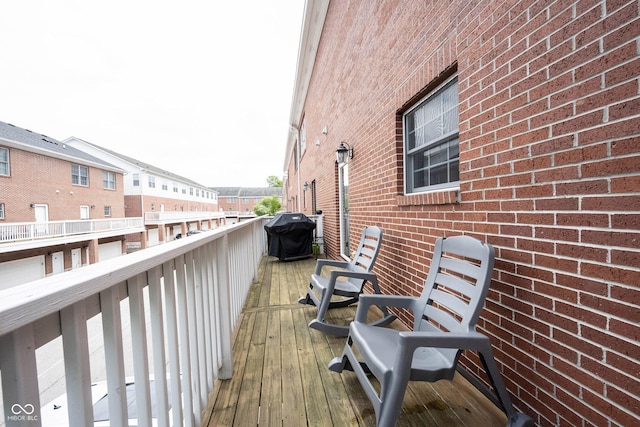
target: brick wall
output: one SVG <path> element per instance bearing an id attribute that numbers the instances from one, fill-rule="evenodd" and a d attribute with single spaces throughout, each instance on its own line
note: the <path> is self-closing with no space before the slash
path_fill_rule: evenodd
<path id="1" fill-rule="evenodd" d="M 89 186 L 72 185 L 71 168 L 72 162 L 12 148 L 9 151 L 10 161 L 10 177 L 0 176 L 0 202 L 5 204 L 5 222 L 35 222 L 35 212 L 29 205 L 33 203 L 48 205 L 49 221 L 80 219 L 80 205 L 96 206 L 90 210 L 90 219 L 104 219 L 104 206 L 111 206 L 111 217 L 116 218 L 124 217 L 123 174 L 116 174 L 116 190 L 103 189 L 103 169 L 89 167 Z"/>
<path id="2" fill-rule="evenodd" d="M 353 145 L 356 154 L 349 164 L 351 238 L 357 239 L 363 225 L 376 224 L 385 230 L 383 246 L 376 268 L 386 292 L 420 293 L 436 237 L 466 233 L 495 245 L 497 260 L 491 289 L 479 327 L 490 336 L 510 391 L 519 409 L 531 415 L 539 425 L 635 425 L 640 417 L 640 191 L 640 25 L 638 1 L 379 1 L 330 2 L 304 110 L 307 145 L 298 171 L 289 164 L 286 193 L 289 200 L 298 195 L 297 182 L 317 180 L 318 208 L 325 212 L 325 247 L 330 257 L 339 257 L 336 148 L 342 139 Z M 420 195 L 404 195 L 402 114 L 450 73 L 457 73 L 459 89 L 460 189 Z M 477 361 L 470 355 L 467 364 L 472 367 Z"/>

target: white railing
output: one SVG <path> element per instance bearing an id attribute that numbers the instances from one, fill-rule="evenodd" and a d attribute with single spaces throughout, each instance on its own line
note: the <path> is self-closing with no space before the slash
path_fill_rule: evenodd
<path id="1" fill-rule="evenodd" d="M 12 223 L 0 224 L 0 243 L 31 240 L 46 238 L 51 238 L 64 237 L 82 234 L 95 233 L 109 231 L 117 231 L 131 229 L 138 229 L 144 226 L 142 217 L 136 217 L 134 218 L 121 218 L 90 220 L 91 219 L 80 220 L 62 221 L 18 223 Z"/>
<path id="2" fill-rule="evenodd" d="M 145 224 L 152 224 L 168 222 L 179 222 L 193 220 L 197 220 L 218 219 L 226 217 L 223 212 L 195 211 L 164 211 L 160 212 L 145 212 Z"/>
<path id="3" fill-rule="evenodd" d="M 216 379 L 230 378 L 232 371 L 231 338 L 249 289 L 255 278 L 260 260 L 266 251 L 266 236 L 263 226 L 267 219 L 263 217 L 169 243 L 5 290 L 0 292 L 0 374 L 2 383 L 3 421 L 9 426 L 36 426 L 49 424 L 41 410 L 43 389 L 37 369 L 54 367 L 56 360 L 47 360 L 40 367 L 35 350 L 61 338 L 61 364 L 67 399 L 68 425 L 86 427 L 94 424 L 91 394 L 92 373 L 96 364 L 102 364 L 108 390 L 110 426 L 128 426 L 126 393 L 118 393 L 125 388 L 126 365 L 131 364 L 135 383 L 138 425 L 150 425 L 152 398 L 158 410 L 152 425 L 199 426 Z M 100 340 L 104 349 L 102 358 L 91 352 L 96 336 L 88 332 L 88 324 L 101 317 Z M 130 316 L 131 351 L 123 350 L 126 332 L 123 319 Z"/>

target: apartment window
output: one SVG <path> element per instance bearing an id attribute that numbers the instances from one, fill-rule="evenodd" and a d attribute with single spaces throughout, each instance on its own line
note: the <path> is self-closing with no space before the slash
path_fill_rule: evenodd
<path id="1" fill-rule="evenodd" d="M 11 175 L 10 174 L 9 164 L 9 150 L 5 148 L 0 148 L 0 175 L 7 176 Z"/>
<path id="2" fill-rule="evenodd" d="M 104 216 L 106 217 L 110 217 L 111 215 L 111 206 L 104 206 Z"/>
<path id="3" fill-rule="evenodd" d="M 458 91 L 457 76 L 444 84 L 404 115 L 405 173 L 405 187 L 407 193 L 413 193 L 457 186 L 459 182 L 458 98 Z"/>
<path id="4" fill-rule="evenodd" d="M 243 204 L 249 204 L 249 198 L 243 198 L 242 201 Z"/>
<path id="5" fill-rule="evenodd" d="M 168 182 L 164 181 L 162 183 L 162 190 L 167 191 L 168 191 Z"/>
<path id="6" fill-rule="evenodd" d="M 200 190 L 198 189 L 196 189 L 196 194 L 195 192 L 196 197 L 199 197 L 200 195 Z"/>
<path id="7" fill-rule="evenodd" d="M 133 186 L 136 187 L 140 185 L 140 183 L 139 174 L 135 173 L 137 174 L 133 174 Z"/>
<path id="8" fill-rule="evenodd" d="M 153 176 L 149 176 L 148 179 L 148 187 L 151 188 L 155 188 L 155 177 Z"/>
<path id="9" fill-rule="evenodd" d="M 4 219 L 5 217 L 5 205 L 4 203 L 0 203 L 0 219 Z"/>
<path id="10" fill-rule="evenodd" d="M 72 165 L 72 184 L 84 186 L 88 186 L 88 169 L 86 166 L 76 165 Z"/>
<path id="11" fill-rule="evenodd" d="M 106 189 L 115 190 L 115 173 L 106 171 L 103 171 L 103 188 Z"/>
<path id="12" fill-rule="evenodd" d="M 173 185 L 173 191 L 174 193 L 178 193 L 178 184 L 174 182 Z"/>
<path id="13" fill-rule="evenodd" d="M 194 194 L 194 189 L 193 187 L 189 187 L 189 194 L 193 196 Z"/>
<path id="14" fill-rule="evenodd" d="M 227 199 L 227 203 L 236 203 L 237 201 L 238 200 L 234 197 L 228 197 Z"/>
<path id="15" fill-rule="evenodd" d="M 183 187 L 182 190 L 182 194 L 186 194 L 186 187 Z"/>

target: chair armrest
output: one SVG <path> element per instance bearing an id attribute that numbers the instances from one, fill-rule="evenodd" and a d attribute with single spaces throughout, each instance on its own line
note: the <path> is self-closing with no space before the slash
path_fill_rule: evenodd
<path id="1" fill-rule="evenodd" d="M 360 271 L 338 270 L 331 270 L 329 278 L 331 282 L 335 281 L 339 277 L 346 277 L 362 279 L 368 281 L 377 283 L 377 276 L 373 273 L 366 272 Z"/>
<path id="2" fill-rule="evenodd" d="M 399 333 L 401 346 L 405 347 L 413 353 L 414 350 L 420 347 L 455 348 L 459 349 L 480 350 L 484 350 L 488 344 L 490 347 L 490 341 L 488 337 L 475 331 L 471 331 L 466 333 L 454 332 L 429 332 L 407 331 L 403 331 Z"/>
<path id="3" fill-rule="evenodd" d="M 360 296 L 355 318 L 356 322 L 366 323 L 367 314 L 370 307 L 374 305 L 377 306 L 393 307 L 398 308 L 405 308 L 413 310 L 418 298 L 410 296 L 391 295 L 373 294 L 364 294 Z"/>
<path id="4" fill-rule="evenodd" d="M 350 264 L 349 262 L 337 260 L 321 259 L 322 260 L 317 260 L 314 274 L 319 275 L 320 275 L 323 267 L 326 266 L 331 266 L 336 267 L 345 268 Z"/>

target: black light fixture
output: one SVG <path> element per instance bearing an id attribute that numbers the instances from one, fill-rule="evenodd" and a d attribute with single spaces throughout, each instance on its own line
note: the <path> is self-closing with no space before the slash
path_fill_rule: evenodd
<path id="1" fill-rule="evenodd" d="M 354 149 L 347 143 L 343 141 L 344 142 L 341 142 L 337 150 L 336 149 L 337 160 L 339 164 L 344 164 L 347 160 L 347 155 L 349 159 L 353 159 L 354 151 Z"/>
<path id="2" fill-rule="evenodd" d="M 303 190 L 306 192 L 309 188 L 309 184 L 306 180 L 303 186 Z"/>

